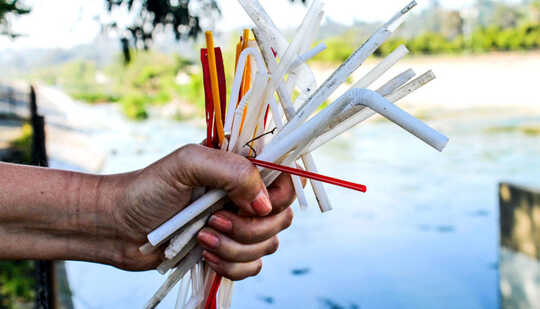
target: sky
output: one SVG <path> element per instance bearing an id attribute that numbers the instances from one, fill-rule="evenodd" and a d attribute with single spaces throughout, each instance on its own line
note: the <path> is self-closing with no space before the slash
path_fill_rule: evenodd
<path id="1" fill-rule="evenodd" d="M 111 17 L 105 10 L 104 0 L 87 1 L 83 0 L 27 0 L 23 2 L 32 8 L 32 13 L 13 20 L 12 27 L 15 32 L 25 34 L 25 36 L 14 41 L 4 37 L 0 37 L 0 49 L 49 48 L 70 48 L 77 45 L 91 42 L 100 31 L 100 25 L 96 17 L 100 17 L 102 21 L 115 20 L 127 24 L 132 17 L 124 12 L 114 12 Z M 341 23 L 349 24 L 356 20 L 369 21 L 385 20 L 410 1 L 408 0 L 378 0 L 374 1 L 342 0 L 327 0 L 325 7 L 326 16 Z M 259 0 L 279 27 L 286 28 L 296 27 L 306 10 L 305 6 L 299 4 L 290 6 L 288 0 Z M 251 25 L 250 20 L 236 0 L 218 0 L 222 11 L 222 15 L 216 26 L 223 30 L 229 30 Z M 441 2 L 445 7 L 460 8 L 473 2 L 473 0 L 442 0 Z M 429 0 L 418 0 L 419 5 L 416 10 L 420 10 L 428 4 Z"/>

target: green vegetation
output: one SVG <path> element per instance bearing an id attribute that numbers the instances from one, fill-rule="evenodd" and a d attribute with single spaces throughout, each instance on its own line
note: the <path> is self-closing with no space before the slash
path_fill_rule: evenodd
<path id="1" fill-rule="evenodd" d="M 11 29 L 9 21 L 9 17 L 16 16 L 24 15 L 29 13 L 30 11 L 29 9 L 21 5 L 22 1 L 18 0 L 0 0 L 0 35 L 5 35 L 14 38 L 20 35 L 15 33 Z"/>
<path id="2" fill-rule="evenodd" d="M 204 94 L 202 94 L 202 76 L 197 73 L 187 73 L 190 77 L 186 85 L 177 85 L 176 78 L 179 72 L 189 71 L 191 62 L 182 58 L 155 52 L 143 51 L 132 51 L 132 61 L 126 65 L 120 57 L 107 67 L 100 69 L 93 62 L 77 60 L 55 67 L 39 70 L 33 73 L 31 78 L 61 87 L 75 99 L 93 104 L 119 102 L 125 115 L 131 119 L 138 120 L 146 119 L 148 115 L 147 108 L 151 105 L 162 105 L 170 102 L 175 99 L 183 99 L 194 103 L 198 106 L 204 106 Z"/>
<path id="3" fill-rule="evenodd" d="M 31 304 L 35 298 L 34 293 L 35 293 L 34 289 L 35 283 L 33 278 L 34 272 L 34 265 L 33 261 L 0 261 L 0 308 L 21 308 L 23 304 Z"/>
<path id="4" fill-rule="evenodd" d="M 400 37 L 395 37 L 390 39 L 381 46 L 375 53 L 376 56 L 386 56 L 396 49 L 400 45 L 406 45 L 412 55 L 426 55 L 447 54 L 472 53 L 479 53 L 495 51 L 507 51 L 530 50 L 540 49 L 540 23 L 529 23 L 511 28 L 503 28 L 496 26 L 492 26 L 485 28 L 478 28 L 467 38 L 462 35 L 459 35 L 452 39 L 447 38 L 442 33 L 430 32 L 426 32 L 413 38 L 407 39 Z M 335 37 L 328 40 L 328 49 L 313 59 L 320 62 L 340 63 L 349 57 L 357 46 L 354 42 L 346 38 Z"/>
<path id="5" fill-rule="evenodd" d="M 22 135 L 16 139 L 11 142 L 11 146 L 15 154 L 12 163 L 25 164 L 31 164 L 32 160 L 32 156 L 31 152 L 32 148 L 32 143 L 33 131 L 31 125 L 27 123 L 25 123 L 22 128 Z"/>
<path id="6" fill-rule="evenodd" d="M 203 78 L 200 65 L 175 55 L 169 55 L 152 51 L 132 51 L 132 59 L 129 64 L 125 64 L 122 58 L 118 57 L 113 63 L 102 69 L 98 68 L 92 61 L 72 61 L 59 66 L 40 70 L 33 73 L 31 78 L 61 87 L 75 99 L 93 104 L 118 102 L 124 114 L 129 118 L 135 120 L 143 120 L 149 117 L 148 107 L 155 105 L 159 106 L 175 101 L 183 101 L 194 106 L 198 116 L 203 116 L 205 99 L 204 95 Z M 229 85 L 232 81 L 234 58 L 232 54 L 224 53 L 224 60 L 226 66 L 226 78 Z M 185 119 L 187 115 L 176 115 L 178 119 Z"/>
<path id="7" fill-rule="evenodd" d="M 521 133 L 530 136 L 540 136 L 540 126 L 530 125 L 524 125 L 520 126 L 505 126 L 491 127 L 485 130 L 486 133 L 493 134 L 516 133 Z"/>
<path id="8" fill-rule="evenodd" d="M 440 33 L 427 32 L 417 37 L 408 40 L 401 38 L 393 38 L 383 44 L 376 54 L 380 56 L 384 56 L 388 54 L 401 44 L 405 44 L 413 54 L 435 54 L 471 52 L 509 51 L 522 50 L 530 50 L 540 48 L 540 23 L 531 23 L 517 27 L 504 29 L 500 27 L 494 26 L 476 29 L 469 38 L 464 38 L 461 34 L 453 39 L 448 39 Z"/>

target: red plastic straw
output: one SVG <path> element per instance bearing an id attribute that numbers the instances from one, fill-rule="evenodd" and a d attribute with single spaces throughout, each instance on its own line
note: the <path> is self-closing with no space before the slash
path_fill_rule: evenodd
<path id="1" fill-rule="evenodd" d="M 314 173 L 307 171 L 302 170 L 264 161 L 261 161 L 256 159 L 248 158 L 254 165 L 279 171 L 286 173 L 315 180 L 351 189 L 365 193 L 367 191 L 367 187 L 364 185 L 354 183 L 335 178 Z"/>
<path id="2" fill-rule="evenodd" d="M 216 274 L 216 275 L 214 279 L 207 299 L 205 309 L 216 309 L 217 305 L 217 294 L 221 283 L 222 277 L 221 275 Z"/>
<path id="3" fill-rule="evenodd" d="M 214 136 L 214 129 L 213 125 L 214 121 L 214 112 L 213 101 L 210 83 L 210 77 L 208 59 L 208 54 L 207 49 L 203 48 L 201 51 L 201 61 L 203 72 L 203 79 L 205 95 L 205 110 L 206 114 L 207 134 L 206 142 L 208 147 L 213 147 Z M 217 136 L 216 132 L 215 136 Z"/>

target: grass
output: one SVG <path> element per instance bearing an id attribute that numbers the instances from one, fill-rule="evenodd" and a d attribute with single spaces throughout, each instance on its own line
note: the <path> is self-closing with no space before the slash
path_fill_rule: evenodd
<path id="1" fill-rule="evenodd" d="M 18 138 L 11 142 L 11 146 L 13 150 L 13 155 L 11 159 L 12 163 L 25 164 L 30 164 L 32 161 L 32 154 L 31 156 L 33 131 L 31 126 L 26 122 L 23 126 L 22 135 Z"/>

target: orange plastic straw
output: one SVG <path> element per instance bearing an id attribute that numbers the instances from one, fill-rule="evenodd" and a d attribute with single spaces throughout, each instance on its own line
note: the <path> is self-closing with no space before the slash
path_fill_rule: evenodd
<path id="1" fill-rule="evenodd" d="M 247 61 L 244 71 L 241 90 L 239 97 L 239 101 L 240 101 L 242 97 L 246 94 L 249 89 L 248 86 L 248 76 L 249 74 L 249 79 L 251 79 L 251 74 L 250 56 L 248 56 L 246 61 Z M 250 30 L 248 29 L 244 29 L 243 34 L 243 43 L 242 50 L 248 48 Z M 243 112 L 240 129 L 240 134 L 242 133 L 242 129 L 244 124 L 247 113 L 247 107 Z"/>
<path id="2" fill-rule="evenodd" d="M 220 98 L 219 87 L 217 72 L 216 58 L 215 53 L 213 36 L 211 31 L 208 31 L 205 33 L 207 46 L 209 66 L 210 75 L 211 79 L 211 83 L 213 102 L 215 115 L 215 119 L 217 127 L 219 141 L 220 145 L 222 144 L 224 139 L 225 139 L 223 122 L 222 119 L 221 102 Z"/>

